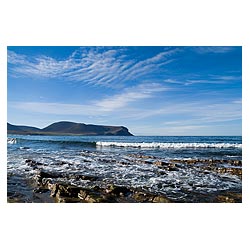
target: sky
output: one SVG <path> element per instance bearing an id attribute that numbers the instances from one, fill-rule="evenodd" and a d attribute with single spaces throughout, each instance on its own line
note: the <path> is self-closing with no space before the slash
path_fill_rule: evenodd
<path id="1" fill-rule="evenodd" d="M 133 135 L 183 135 L 192 136 L 199 135 L 242 135 L 242 48 L 238 46 L 186 46 L 141 46 L 137 47 L 131 46 L 103 47 L 99 46 L 83 47 L 60 46 L 56 47 L 20 46 L 8 46 L 8 109 L 7 114 L 9 123 L 17 125 L 27 125 L 42 128 L 54 122 L 61 121 L 70 121 L 88 124 L 109 125 L 119 125 L 126 126 Z"/>

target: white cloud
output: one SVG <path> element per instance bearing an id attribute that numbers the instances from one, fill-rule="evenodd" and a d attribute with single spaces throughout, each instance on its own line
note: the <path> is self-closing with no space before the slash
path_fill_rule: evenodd
<path id="1" fill-rule="evenodd" d="M 223 83 L 223 81 L 225 82 L 238 81 L 242 79 L 242 77 L 238 75 L 220 75 L 222 76 L 218 75 L 219 76 L 213 75 L 212 78 L 216 80 L 221 80 Z"/>
<path id="2" fill-rule="evenodd" d="M 161 120 L 165 119 L 164 125 L 184 125 L 188 126 L 195 125 L 200 125 L 216 123 L 238 120 L 242 119 L 242 108 L 240 102 L 217 103 L 209 103 L 202 100 L 199 100 L 195 102 L 186 102 L 178 103 L 180 102 L 170 103 L 166 102 L 159 105 L 159 108 L 150 109 L 136 108 L 132 109 L 129 113 L 123 114 L 123 118 L 131 119 L 136 120 L 141 120 L 146 119 L 150 117 L 156 117 L 161 119 Z"/>
<path id="3" fill-rule="evenodd" d="M 57 103 L 35 102 L 11 102 L 7 105 L 11 108 L 20 109 L 30 112 L 63 115 L 102 115 L 106 113 L 110 113 L 114 111 L 123 113 L 122 109 L 133 103 L 137 101 L 154 97 L 154 93 L 165 91 L 169 88 L 157 83 L 146 84 L 142 84 L 132 87 L 124 89 L 123 93 L 118 94 L 96 101 L 94 101 L 88 104 L 69 104 Z"/>
<path id="4" fill-rule="evenodd" d="M 230 52 L 235 48 L 228 46 L 199 46 L 201 47 L 197 46 L 199 47 L 193 47 L 193 50 L 196 52 L 200 54 L 213 53 L 226 53 Z"/>
<path id="5" fill-rule="evenodd" d="M 237 72 L 237 75 L 195 75 L 191 77 L 187 74 L 188 75 L 182 75 L 181 77 L 177 78 L 168 78 L 163 81 L 170 84 L 176 84 L 183 85 L 187 86 L 197 84 L 228 84 L 237 82 L 241 81 L 242 77 Z"/>
<path id="6" fill-rule="evenodd" d="M 231 103 L 238 104 L 242 104 L 242 100 L 241 99 L 239 100 L 235 100 Z"/>
<path id="7" fill-rule="evenodd" d="M 142 60 L 128 58 L 124 52 L 125 50 L 121 48 L 101 50 L 99 47 L 92 47 L 88 50 L 83 48 L 78 51 L 76 51 L 66 59 L 60 60 L 46 56 L 28 57 L 27 56 L 18 54 L 12 51 L 8 51 L 9 73 L 13 76 L 18 77 L 22 76 L 31 77 L 58 78 L 89 84 L 99 85 L 99 84 L 111 86 L 114 84 L 124 82 L 153 72 L 160 67 L 173 61 L 171 57 L 181 49 L 174 48 L 167 51 L 161 52 L 149 58 Z"/>
<path id="8" fill-rule="evenodd" d="M 102 110 L 106 111 L 110 111 L 127 106 L 129 104 L 139 100 L 151 98 L 154 96 L 154 93 L 168 90 L 168 88 L 167 87 L 157 83 L 153 83 L 149 84 L 148 83 L 146 84 L 141 84 L 134 87 L 127 88 L 123 93 L 115 95 L 111 97 L 106 98 L 100 101 L 96 102 L 96 106 L 100 107 Z"/>

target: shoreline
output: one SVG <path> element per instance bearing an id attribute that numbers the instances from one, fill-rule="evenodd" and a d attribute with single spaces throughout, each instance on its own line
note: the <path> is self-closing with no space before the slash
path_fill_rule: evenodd
<path id="1" fill-rule="evenodd" d="M 169 195 L 154 192 L 146 187 L 136 187 L 125 185 L 121 185 L 117 184 L 115 179 L 112 181 L 103 179 L 97 175 L 80 174 L 69 171 L 59 172 L 46 170 L 46 164 L 30 159 L 26 159 L 25 164 L 32 169 L 34 173 L 28 180 L 19 176 L 19 183 L 13 183 L 12 178 L 17 178 L 8 174 L 8 203 L 23 203 L 27 202 L 48 203 L 142 203 L 233 203 L 242 203 L 242 189 L 220 190 L 209 193 L 203 191 L 199 191 L 199 186 L 191 179 L 189 184 L 192 189 L 184 188 L 182 186 L 178 187 L 176 183 L 169 183 L 169 188 L 179 188 L 186 195 L 185 199 L 174 199 Z M 241 180 L 242 178 L 242 161 L 238 160 L 195 159 L 181 160 L 172 159 L 168 161 L 164 161 L 151 156 L 136 154 L 129 155 L 135 164 L 146 164 L 153 166 L 158 175 L 164 177 L 168 175 L 177 173 L 184 168 L 199 172 L 200 178 L 205 178 L 209 174 L 217 175 L 222 178 L 226 178 L 234 176 Z M 19 194 L 14 192 L 14 184 L 22 187 Z M 63 166 L 71 163 L 62 161 L 56 164 Z M 74 179 L 81 183 L 80 185 L 72 184 Z M 125 166 L 129 164 L 128 162 L 118 162 Z M 110 163 L 106 159 L 106 164 Z"/>

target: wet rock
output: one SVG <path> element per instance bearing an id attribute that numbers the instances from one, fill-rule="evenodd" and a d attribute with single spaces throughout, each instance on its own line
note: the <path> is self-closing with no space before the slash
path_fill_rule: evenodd
<path id="1" fill-rule="evenodd" d="M 184 161 L 185 160 L 177 159 L 171 159 L 170 162 L 177 163 L 183 163 Z"/>
<path id="2" fill-rule="evenodd" d="M 86 159 L 82 159 L 81 161 L 87 163 L 91 162 L 91 161 Z"/>
<path id="3" fill-rule="evenodd" d="M 48 189 L 42 188 L 37 188 L 32 191 L 35 193 L 44 193 L 48 192 Z"/>
<path id="4" fill-rule="evenodd" d="M 76 186 L 68 185 L 59 184 L 58 186 L 57 195 L 63 196 L 66 197 L 70 197 L 77 198 L 78 196 L 79 191 L 80 193 L 80 188 Z"/>
<path id="5" fill-rule="evenodd" d="M 124 196 L 129 195 L 127 194 L 131 193 L 130 189 L 126 188 L 128 187 L 121 186 L 117 186 L 113 184 L 112 184 L 108 186 L 106 190 L 106 193 L 115 195 Z"/>
<path id="6" fill-rule="evenodd" d="M 79 202 L 80 200 L 80 199 L 79 195 L 80 191 L 82 196 L 84 194 L 81 192 L 81 188 L 80 188 L 76 186 L 68 185 L 64 184 L 60 184 L 56 183 L 57 184 L 52 184 L 50 187 L 51 192 L 50 196 L 55 198 L 57 202 Z"/>
<path id="7" fill-rule="evenodd" d="M 161 175 L 167 175 L 166 171 L 158 171 L 158 174 Z"/>
<path id="8" fill-rule="evenodd" d="M 48 187 L 50 191 L 51 189 L 51 194 L 50 195 L 51 197 L 55 197 L 58 191 L 58 184 L 57 183 L 55 184 L 50 184 Z"/>
<path id="9" fill-rule="evenodd" d="M 148 202 L 152 202 L 154 198 L 154 196 L 141 191 L 136 191 L 132 196 L 132 197 L 136 203 L 137 202 L 141 203 Z"/>
<path id="10" fill-rule="evenodd" d="M 242 194 L 237 193 L 227 192 L 227 193 L 220 195 L 217 196 L 214 202 L 223 203 L 241 203 L 242 201 Z"/>
<path id="11" fill-rule="evenodd" d="M 43 178 L 41 182 L 41 185 L 45 187 L 49 187 L 47 186 L 51 183 L 51 179 L 47 179 Z"/>
<path id="12" fill-rule="evenodd" d="M 116 163 L 116 160 L 112 159 L 99 158 L 98 161 L 105 163 Z"/>
<path id="13" fill-rule="evenodd" d="M 172 201 L 166 197 L 160 195 L 158 196 L 154 196 L 156 195 L 145 192 L 141 191 L 137 191 L 135 192 L 134 192 L 133 196 L 132 196 L 135 202 L 144 203 L 149 203 L 147 202 L 154 203 L 169 203 Z"/>
<path id="14" fill-rule="evenodd" d="M 235 175 L 242 176 L 242 169 L 240 168 L 230 168 L 232 169 L 228 169 L 228 173 L 234 174 Z"/>
<path id="15" fill-rule="evenodd" d="M 99 179 L 98 178 L 97 176 L 86 175 L 82 175 L 80 178 L 83 180 L 95 181 Z"/>
<path id="16" fill-rule="evenodd" d="M 49 184 L 48 188 L 52 191 L 51 192 L 50 196 L 55 198 L 55 201 L 58 202 L 62 203 L 67 202 L 67 203 L 72 202 L 85 202 L 89 203 L 100 202 L 105 202 L 103 198 L 103 196 L 101 192 L 96 192 L 95 188 L 92 190 L 79 187 L 62 183 L 56 183 L 54 184 Z"/>
<path id="17" fill-rule="evenodd" d="M 165 197 L 161 196 L 156 196 L 153 200 L 152 202 L 155 203 L 171 203 L 171 200 Z"/>
<path id="18" fill-rule="evenodd" d="M 45 164 L 35 161 L 36 160 L 27 159 L 26 161 L 25 159 L 25 163 L 29 166 L 33 167 L 45 165 Z"/>
<path id="19" fill-rule="evenodd" d="M 97 192 L 94 190 L 81 189 L 78 194 L 78 198 L 83 202 L 92 203 L 109 202 L 112 202 L 109 196 L 107 196 L 101 192 Z"/>
<path id="20" fill-rule="evenodd" d="M 242 175 L 242 170 L 240 166 L 241 161 L 229 160 L 202 159 L 174 160 L 169 161 L 162 159 L 156 159 L 150 156 L 134 155 L 135 158 L 128 158 L 120 161 L 116 161 L 110 157 L 99 160 L 108 163 L 114 163 L 124 165 L 132 164 L 131 162 L 148 164 L 152 164 L 154 174 L 159 175 L 167 175 L 162 177 L 162 181 L 158 182 L 154 184 L 154 189 L 150 189 L 147 184 L 145 187 L 137 188 L 129 186 L 124 186 L 113 183 L 109 178 L 102 181 L 101 177 L 93 175 L 88 172 L 84 173 L 82 168 L 81 172 L 73 171 L 57 172 L 56 168 L 52 171 L 41 169 L 37 170 L 35 175 L 36 183 L 36 189 L 32 188 L 34 195 L 41 196 L 44 192 L 44 195 L 48 194 L 54 202 L 76 202 L 89 203 L 110 202 L 114 203 L 133 202 L 161 203 L 178 202 L 176 199 L 172 200 L 160 193 L 165 186 L 171 188 L 189 195 L 191 199 L 198 202 L 205 200 L 209 202 L 239 202 L 241 198 L 231 194 L 225 193 L 216 193 L 210 194 L 201 192 L 198 185 L 192 180 L 182 190 L 183 183 L 168 182 L 167 176 L 172 176 L 171 171 L 182 171 L 189 167 L 193 169 L 189 170 L 199 172 L 199 177 L 203 178 L 205 174 L 218 173 L 218 175 L 212 174 L 221 180 L 225 177 L 232 178 L 229 174 Z M 29 159 L 25 161 L 32 166 L 41 166 L 44 164 Z M 69 163 L 60 160 L 57 165 L 64 165 Z M 69 183 L 78 183 L 73 185 Z M 159 190 L 154 192 L 153 190 Z M 191 190 L 189 194 L 189 189 Z"/>
<path id="21" fill-rule="evenodd" d="M 53 165 L 57 165 L 59 166 L 66 165 L 71 166 L 74 164 L 64 161 L 58 161 L 60 162 L 53 163 Z"/>
<path id="22" fill-rule="evenodd" d="M 195 159 L 190 159 L 183 162 L 186 162 L 188 164 L 193 165 L 197 163 L 197 160 Z"/>
<path id="23" fill-rule="evenodd" d="M 114 202 L 108 199 L 110 198 L 105 198 L 103 195 L 99 194 L 89 194 L 84 200 L 84 202 L 91 203 L 97 203 L 110 202 Z"/>
<path id="24" fill-rule="evenodd" d="M 219 167 L 209 166 L 205 166 L 207 167 L 202 167 L 202 169 L 207 170 L 214 172 L 221 173 L 219 174 L 229 173 L 233 175 L 236 175 L 241 177 L 242 175 L 242 168 L 225 167 Z"/>
<path id="25" fill-rule="evenodd" d="M 158 167 L 166 171 L 178 171 L 180 170 L 176 167 L 169 166 L 165 167 Z"/>
<path id="26" fill-rule="evenodd" d="M 90 196 L 91 195 L 87 195 L 87 196 L 84 200 L 89 203 L 96 203 L 97 201 L 95 198 Z"/>
<path id="27" fill-rule="evenodd" d="M 95 181 L 99 179 L 97 176 L 87 175 L 79 175 L 75 174 L 73 175 L 69 175 L 68 178 L 73 178 L 77 180 L 84 180 L 91 181 Z"/>
<path id="28" fill-rule="evenodd" d="M 144 159 L 156 159 L 156 157 L 154 156 L 145 155 L 137 154 L 129 154 L 130 157 Z"/>
<path id="29" fill-rule="evenodd" d="M 45 172 L 44 170 L 40 170 L 34 177 L 34 178 L 38 185 L 46 185 L 47 178 L 48 179 L 62 178 L 63 176 L 64 175 L 59 173 Z"/>
<path id="30" fill-rule="evenodd" d="M 169 164 L 169 163 L 162 161 L 158 161 L 160 160 L 156 161 L 155 160 L 154 165 L 159 166 L 168 166 Z"/>
<path id="31" fill-rule="evenodd" d="M 140 160 L 136 162 L 139 162 L 137 163 L 148 164 L 153 164 L 153 162 L 149 160 Z"/>
<path id="32" fill-rule="evenodd" d="M 78 194 L 78 198 L 82 200 L 85 200 L 88 194 L 86 190 L 80 190 Z"/>
<path id="33" fill-rule="evenodd" d="M 118 163 L 121 165 L 125 165 L 126 166 L 132 164 L 130 162 L 126 161 L 119 161 Z"/>
<path id="34" fill-rule="evenodd" d="M 237 160 L 233 162 L 233 165 L 236 166 L 242 166 L 242 162 L 243 161 Z"/>
<path id="35" fill-rule="evenodd" d="M 181 166 L 175 163 L 171 163 L 171 162 L 169 163 L 160 161 L 156 161 L 158 162 L 153 163 L 161 169 L 168 171 L 177 171 L 179 170 L 178 167 Z"/>

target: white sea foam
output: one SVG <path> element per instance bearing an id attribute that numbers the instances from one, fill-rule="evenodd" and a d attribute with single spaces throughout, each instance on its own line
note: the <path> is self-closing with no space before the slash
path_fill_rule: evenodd
<path id="1" fill-rule="evenodd" d="M 17 142 L 16 138 L 7 138 L 7 143 L 10 144 L 16 144 Z"/>
<path id="2" fill-rule="evenodd" d="M 141 143 L 136 143 L 126 142 L 128 143 L 122 142 L 104 142 L 98 141 L 100 142 L 96 142 L 96 145 L 102 147 L 125 147 L 144 148 L 242 148 L 242 144 L 232 143 L 158 143 L 154 142 L 148 143 L 143 142 Z"/>

